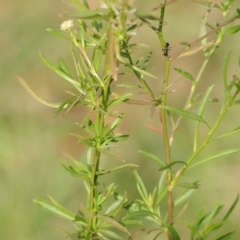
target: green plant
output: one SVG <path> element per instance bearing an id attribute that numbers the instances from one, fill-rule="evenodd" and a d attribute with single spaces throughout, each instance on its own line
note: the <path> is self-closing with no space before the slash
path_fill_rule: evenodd
<path id="1" fill-rule="evenodd" d="M 74 233 L 65 230 L 71 239 L 122 239 L 118 232 L 124 232 L 124 238 L 135 239 L 142 233 L 156 232 L 154 239 L 158 239 L 162 233 L 166 233 L 169 240 L 177 240 L 181 237 L 175 228 L 173 214 L 174 208 L 186 202 L 194 191 L 200 187 L 199 181 L 183 183 L 179 182 L 186 171 L 195 166 L 216 159 L 238 153 L 239 149 L 231 148 L 213 154 L 204 159 L 193 162 L 202 150 L 209 145 L 217 128 L 232 105 L 240 103 L 237 99 L 240 89 L 240 73 L 234 75 L 230 83 L 227 78 L 227 68 L 231 52 L 226 57 L 223 71 L 224 95 L 221 110 L 214 124 L 210 126 L 202 117 L 207 104 L 216 100 L 211 100 L 210 96 L 214 86 L 210 86 L 203 95 L 195 94 L 204 71 L 211 58 L 218 49 L 226 33 L 233 34 L 240 30 L 239 26 L 230 27 L 231 23 L 240 18 L 240 12 L 239 8 L 233 17 L 228 19 L 229 12 L 234 1 L 227 0 L 219 5 L 214 2 L 205 3 L 208 8 L 201 25 L 199 38 L 191 43 L 182 43 L 185 48 L 169 57 L 169 45 L 165 40 L 163 36 L 165 9 L 171 2 L 163 1 L 149 13 L 143 13 L 134 7 L 133 3 L 129 0 L 99 0 L 99 8 L 91 10 L 86 0 L 82 1 L 72 0 L 71 4 L 79 10 L 68 15 L 77 21 L 69 20 L 62 23 L 60 31 L 48 29 L 49 32 L 70 42 L 72 56 L 75 69 L 74 75 L 65 61 L 59 58 L 57 67 L 40 53 L 40 57 L 45 64 L 74 87 L 74 92 L 68 92 L 69 97 L 61 103 L 51 103 L 36 95 L 21 76 L 16 76 L 19 83 L 34 97 L 45 105 L 56 108 L 57 115 L 64 110 L 64 115 L 76 106 L 83 105 L 89 109 L 88 113 L 78 125 L 84 134 L 72 134 L 78 139 L 78 143 L 85 144 L 89 147 L 86 165 L 63 151 L 60 152 L 72 161 L 73 165 L 69 166 L 62 164 L 63 168 L 75 177 L 83 179 L 87 194 L 87 206 L 81 207 L 76 215 L 56 201 L 53 197 L 48 195 L 51 202 L 39 199 L 34 199 L 35 203 L 44 210 L 65 219 L 72 221 L 76 229 Z M 111 183 L 104 189 L 100 186 L 101 176 L 129 167 L 139 167 L 133 163 L 122 164 L 111 169 L 100 169 L 101 154 L 105 154 L 123 160 L 121 156 L 113 150 L 112 143 L 127 140 L 128 135 L 116 132 L 118 125 L 123 121 L 124 113 L 118 111 L 119 104 L 148 105 L 152 108 L 152 114 L 156 108 L 160 113 L 161 131 L 151 127 L 154 131 L 158 131 L 163 137 L 165 153 L 165 162 L 152 153 L 143 150 L 139 151 L 141 155 L 159 164 L 160 178 L 159 184 L 154 189 L 152 193 L 148 193 L 144 183 L 135 169 L 134 171 L 141 200 L 129 200 L 126 192 L 122 194 L 117 192 L 115 184 Z M 147 82 L 147 78 L 160 79 L 151 73 L 148 64 L 153 52 L 135 61 L 134 50 L 142 46 L 132 41 L 132 37 L 143 24 L 147 24 L 156 34 L 164 54 L 165 65 L 162 86 L 163 91 L 160 96 L 154 93 Z M 192 55 L 200 52 L 204 52 L 204 61 L 196 78 L 189 73 L 179 68 L 175 68 L 176 71 L 191 81 L 191 88 L 184 107 L 181 109 L 167 105 L 167 91 L 169 87 L 169 76 L 171 63 L 177 58 Z M 222 219 L 218 222 L 212 222 L 223 207 L 219 201 L 211 212 L 205 214 L 201 209 L 192 224 L 185 222 L 190 231 L 190 240 L 207 239 L 212 232 L 220 228 L 226 221 L 238 202 L 238 197 Z M 192 155 L 185 161 L 172 161 L 171 154 L 171 149 L 176 131 L 183 117 L 195 121 Z M 151 101 L 140 100 L 134 99 L 134 92 L 127 92 L 123 94 L 115 93 L 113 86 L 129 89 L 135 88 L 140 89 L 147 94 Z M 220 10 L 226 22 L 214 27 L 207 22 L 208 15 L 213 8 Z M 118 77 L 122 75 L 122 69 L 131 71 L 138 80 L 140 85 L 128 83 L 117 84 Z M 129 225 L 140 225 L 143 218 L 153 221 L 154 227 L 141 229 L 133 233 L 128 230 Z M 201 122 L 207 126 L 208 132 L 203 141 L 199 142 L 198 133 Z M 184 187 L 183 191 L 174 199 L 172 194 L 176 186 Z M 161 205 L 164 198 L 167 198 L 167 214 L 162 213 Z M 218 137 L 222 138 L 239 132 L 239 127 Z M 122 208 L 127 210 L 126 214 L 120 219 L 116 217 Z M 214 33 L 218 36 L 216 40 L 208 43 L 207 38 Z M 230 231 L 217 239 L 227 239 L 234 233 Z M 188 110 L 193 106 L 198 106 L 197 115 Z M 172 168 L 176 163 L 181 166 L 175 173 Z M 114 202 L 109 204 L 110 197 L 114 197 Z M 168 122 L 172 123 L 170 135 Z M 180 117 L 175 118 L 174 113 Z M 157 21 L 158 27 L 154 26 Z M 208 33 L 207 28 L 211 29 Z"/>

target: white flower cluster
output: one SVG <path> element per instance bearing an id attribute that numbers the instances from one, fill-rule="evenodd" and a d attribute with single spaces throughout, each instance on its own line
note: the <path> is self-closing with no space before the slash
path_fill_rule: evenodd
<path id="1" fill-rule="evenodd" d="M 61 30 L 65 32 L 70 30 L 74 25 L 73 20 L 69 19 L 70 20 L 64 21 L 61 25 Z"/>

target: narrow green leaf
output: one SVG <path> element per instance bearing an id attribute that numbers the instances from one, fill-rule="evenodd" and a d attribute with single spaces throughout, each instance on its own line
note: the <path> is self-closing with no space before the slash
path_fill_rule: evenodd
<path id="1" fill-rule="evenodd" d="M 47 28 L 46 30 L 52 34 L 59 37 L 69 40 L 70 40 L 70 37 L 66 35 L 63 31 L 54 30 L 54 29 Z"/>
<path id="2" fill-rule="evenodd" d="M 110 216 L 108 217 L 112 217 L 116 216 L 119 211 L 120 211 L 124 204 L 127 198 L 127 195 L 125 191 L 123 198 L 122 199 L 122 200 L 115 201 L 107 210 L 105 213 L 105 215 Z"/>
<path id="3" fill-rule="evenodd" d="M 135 105 L 152 105 L 152 102 L 148 101 L 137 100 L 133 99 L 127 99 L 123 101 L 126 102 L 124 103 Z"/>
<path id="4" fill-rule="evenodd" d="M 64 156 L 74 163 L 75 163 L 76 166 L 80 169 L 86 172 L 87 173 L 89 173 L 89 171 L 87 167 L 82 163 L 77 160 L 73 157 L 67 153 L 59 149 L 57 150 Z"/>
<path id="5" fill-rule="evenodd" d="M 175 162 L 171 162 L 171 163 L 160 168 L 158 171 L 160 171 L 170 168 L 172 168 L 170 167 L 176 164 L 180 164 L 179 163 L 186 165 L 186 163 L 182 161 L 173 161 Z"/>
<path id="6" fill-rule="evenodd" d="M 148 196 L 147 191 L 145 186 L 141 178 L 135 169 L 133 172 L 137 182 L 138 189 L 140 194 L 143 198 L 146 202 L 148 198 Z"/>
<path id="7" fill-rule="evenodd" d="M 71 100 L 77 97 L 79 95 L 76 95 L 72 96 L 68 98 L 63 102 L 62 102 L 56 110 L 56 114 L 58 114 L 61 110 L 69 105 L 70 105 Z"/>
<path id="8" fill-rule="evenodd" d="M 143 70 L 133 65 L 126 63 L 125 66 L 130 68 L 139 73 L 150 77 L 156 79 L 157 79 L 157 77 L 151 74 L 150 73 Z"/>
<path id="9" fill-rule="evenodd" d="M 202 230 L 204 231 L 212 224 L 210 223 L 220 211 L 223 207 L 223 204 L 222 206 L 220 201 L 218 201 L 212 211 L 208 214 L 206 216 L 202 222 L 201 221 L 201 225 L 204 229 Z"/>
<path id="10" fill-rule="evenodd" d="M 183 70 L 178 68 L 174 68 L 177 72 L 181 74 L 185 77 L 191 80 L 191 81 L 195 81 L 194 80 L 193 76 L 189 73 L 184 71 Z"/>
<path id="11" fill-rule="evenodd" d="M 196 188 L 194 189 L 189 189 L 187 188 L 184 190 L 177 196 L 175 201 L 174 202 L 174 207 L 178 206 L 186 202 L 190 197 L 196 190 Z M 201 181 L 195 181 L 194 184 L 197 184 Z"/>
<path id="12" fill-rule="evenodd" d="M 228 35 L 233 34 L 234 34 L 238 32 L 239 30 L 240 32 L 240 25 L 238 25 L 233 27 L 232 27 L 228 29 L 227 28 L 226 34 L 230 34 Z"/>
<path id="13" fill-rule="evenodd" d="M 165 166 L 165 163 L 159 158 L 155 155 L 146 151 L 140 150 L 139 149 L 139 154 L 148 159 L 156 162 L 163 166 Z"/>
<path id="14" fill-rule="evenodd" d="M 145 13 L 144 11 L 144 13 L 137 11 L 136 10 L 135 14 L 137 17 L 151 20 L 159 20 L 159 19 L 158 15 L 157 17 L 148 13 Z"/>
<path id="15" fill-rule="evenodd" d="M 199 230 L 198 226 L 201 224 L 199 224 L 203 216 L 205 209 L 206 208 L 202 208 L 198 213 L 195 219 L 192 227 L 195 229 L 197 229 L 198 228 Z"/>
<path id="16" fill-rule="evenodd" d="M 96 136 L 95 135 L 94 132 L 90 131 L 92 130 L 90 129 L 84 125 L 82 124 L 78 126 L 92 137 Z"/>
<path id="17" fill-rule="evenodd" d="M 114 220 L 114 219 L 107 216 L 99 215 L 98 215 L 101 219 L 107 223 L 111 224 L 111 225 L 120 230 L 123 232 L 124 232 L 130 235 L 130 234 L 127 228 L 118 222 Z"/>
<path id="18" fill-rule="evenodd" d="M 122 120 L 125 114 L 126 113 L 121 113 L 112 123 L 110 128 L 109 131 L 113 131 L 119 124 Z"/>
<path id="19" fill-rule="evenodd" d="M 104 192 L 104 193 L 101 194 L 98 203 L 99 206 L 104 204 L 112 194 L 114 190 L 116 187 L 113 182 L 112 184 L 110 184 Z"/>
<path id="20" fill-rule="evenodd" d="M 207 103 L 208 103 L 209 98 L 212 90 L 214 86 L 213 85 L 209 87 L 205 93 L 200 103 L 200 104 L 197 115 L 202 117 L 203 113 Z M 194 133 L 194 139 L 193 148 L 193 152 L 195 152 L 197 148 L 197 143 L 198 131 L 200 124 L 199 120 L 198 122 L 196 122 Z"/>
<path id="21" fill-rule="evenodd" d="M 61 218 L 67 219 L 73 221 L 75 219 L 75 215 L 72 213 L 67 209 L 62 206 L 56 206 L 50 202 L 36 198 L 33 200 L 36 205 L 45 211 Z"/>
<path id="22" fill-rule="evenodd" d="M 231 51 L 225 56 L 224 60 L 223 75 L 224 86 L 227 96 L 228 100 L 231 96 L 230 91 L 228 87 L 227 76 L 227 70 L 229 61 L 232 51 Z"/>
<path id="23" fill-rule="evenodd" d="M 228 150 L 224 150 L 214 154 L 202 160 L 201 160 L 194 164 L 189 166 L 188 169 L 189 169 L 196 166 L 207 162 L 210 161 L 220 158 L 226 157 L 237 153 L 240 151 L 237 149 L 226 149 Z"/>
<path id="24" fill-rule="evenodd" d="M 79 177 L 85 180 L 89 180 L 90 176 L 90 174 L 89 174 L 85 171 L 79 170 L 79 168 L 71 166 L 66 166 L 65 164 L 61 163 L 60 163 L 63 168 L 67 171 L 70 172 L 73 177 L 78 177 L 79 179 Z"/>
<path id="25" fill-rule="evenodd" d="M 139 211 L 128 213 L 122 218 L 124 220 L 132 218 L 140 217 L 144 217 L 155 216 L 155 214 L 149 211 L 143 210 L 139 210 Z"/>
<path id="26" fill-rule="evenodd" d="M 118 84 L 114 86 L 116 87 L 120 87 L 133 88 L 142 88 L 142 86 L 135 84 L 127 84 L 121 83 L 123 84 Z"/>
<path id="27" fill-rule="evenodd" d="M 71 50 L 72 54 L 72 56 L 75 68 L 78 78 L 81 82 L 81 86 L 84 86 L 85 84 L 85 80 L 84 82 L 85 76 L 80 65 L 79 61 L 76 56 L 73 46 L 72 46 Z"/>
<path id="28" fill-rule="evenodd" d="M 72 74 L 70 70 L 65 61 L 61 58 L 59 58 L 58 61 L 59 69 L 61 70 L 66 74 L 73 79 L 74 79 Z"/>
<path id="29" fill-rule="evenodd" d="M 159 181 L 158 188 L 158 193 L 156 203 L 156 207 L 158 207 L 161 201 L 166 194 L 167 192 L 166 176 L 167 171 L 163 171 L 162 173 L 161 171 L 161 177 Z"/>
<path id="30" fill-rule="evenodd" d="M 116 133 L 115 134 L 114 133 L 110 139 L 109 138 L 110 142 L 115 142 L 124 141 L 128 139 L 129 137 L 129 135 Z"/>
<path id="31" fill-rule="evenodd" d="M 89 146 L 91 147 L 95 147 L 96 143 L 95 139 L 91 138 L 87 138 L 82 136 L 78 134 L 69 134 L 76 137 L 80 140 L 78 143 L 84 143 Z"/>
<path id="32" fill-rule="evenodd" d="M 139 167 L 139 165 L 133 164 L 129 163 L 131 164 L 124 164 L 114 168 L 107 170 L 98 171 L 100 172 L 96 174 L 98 175 L 102 175 L 114 172 L 115 171 L 117 171 L 127 167 Z"/>
<path id="33" fill-rule="evenodd" d="M 233 104 L 235 105 L 236 104 L 240 104 L 240 100 L 237 100 L 236 102 L 235 100 Z"/>
<path id="34" fill-rule="evenodd" d="M 226 240 L 230 239 L 235 232 L 233 231 L 231 232 L 230 232 L 221 236 L 222 237 L 220 237 L 215 240 Z"/>
<path id="35" fill-rule="evenodd" d="M 236 128 L 230 131 L 215 138 L 214 140 L 224 137 L 231 136 L 229 135 L 235 134 L 240 132 L 240 127 L 239 127 L 237 128 Z"/>
<path id="36" fill-rule="evenodd" d="M 172 234 L 174 240 L 180 240 L 180 238 L 177 232 L 173 226 L 169 224 L 166 224 L 166 226 L 171 234 Z"/>
<path id="37" fill-rule="evenodd" d="M 196 115 L 184 110 L 177 108 L 172 107 L 165 105 L 167 106 L 161 105 L 158 106 L 158 107 L 174 113 L 182 116 L 185 117 L 201 122 L 202 122 L 208 126 L 208 125 L 204 119 L 200 116 Z"/>
<path id="38" fill-rule="evenodd" d="M 16 79 L 27 92 L 34 98 L 39 102 L 45 105 L 50 107 L 57 108 L 62 104 L 60 103 L 56 103 L 47 101 L 44 99 L 38 96 L 29 86 L 23 78 L 19 75 L 18 76 L 17 74 Z M 66 107 L 65 105 L 64 109 Z"/>
<path id="39" fill-rule="evenodd" d="M 83 94 L 87 94 L 80 88 L 80 86 L 79 82 L 78 82 L 69 76 L 64 72 L 58 68 L 56 67 L 49 61 L 40 53 L 40 57 L 45 64 L 60 76 L 69 82 L 75 87 Z"/>
<path id="40" fill-rule="evenodd" d="M 94 67 L 96 72 L 98 72 L 102 62 L 103 52 L 102 51 L 97 49 L 96 51 L 96 55 L 94 61 Z"/>
<path id="41" fill-rule="evenodd" d="M 126 219 L 128 220 L 123 220 L 119 222 L 125 226 L 132 225 L 142 225 L 142 221 L 138 220 L 134 220 Z"/>
<path id="42" fill-rule="evenodd" d="M 239 200 L 239 194 L 238 194 L 235 200 L 230 208 L 226 214 L 223 218 L 222 220 L 225 221 L 227 220 L 235 208 Z"/>
<path id="43" fill-rule="evenodd" d="M 127 99 L 132 96 L 132 93 L 126 93 L 120 96 L 115 98 L 109 103 L 108 108 L 111 108 L 117 105 Z"/>
<path id="44" fill-rule="evenodd" d="M 117 234 L 114 232 L 109 230 L 103 229 L 99 229 L 98 232 L 104 235 L 106 235 L 106 236 L 111 238 L 112 239 L 122 240 L 122 237 Z M 104 240 L 107 238 L 101 238 Z"/>
<path id="45" fill-rule="evenodd" d="M 119 154 L 113 151 L 108 149 L 103 149 L 103 148 L 99 150 L 100 152 L 110 156 L 113 157 L 114 157 L 121 160 L 123 162 L 125 162 L 124 158 Z"/>
<path id="46" fill-rule="evenodd" d="M 196 189 L 200 187 L 201 185 L 197 183 L 189 183 L 185 182 L 187 183 L 179 183 L 175 186 L 177 186 L 190 189 Z"/>

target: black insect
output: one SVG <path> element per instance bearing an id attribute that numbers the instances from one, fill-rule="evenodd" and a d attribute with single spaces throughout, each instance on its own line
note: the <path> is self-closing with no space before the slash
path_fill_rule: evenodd
<path id="1" fill-rule="evenodd" d="M 169 50 L 170 52 L 170 48 L 169 45 L 171 45 L 167 42 L 166 41 L 165 48 L 164 50 L 163 48 L 164 56 L 168 56 Z"/>

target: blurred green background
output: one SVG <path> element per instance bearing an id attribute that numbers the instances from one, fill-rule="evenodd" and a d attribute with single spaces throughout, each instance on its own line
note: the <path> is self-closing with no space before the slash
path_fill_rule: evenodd
<path id="1" fill-rule="evenodd" d="M 76 139 L 68 134 L 72 132 L 79 132 L 75 124 L 82 119 L 87 109 L 79 106 L 64 118 L 60 115 L 56 117 L 54 110 L 42 105 L 33 99 L 14 79 L 16 74 L 21 74 L 35 92 L 49 101 L 62 102 L 67 96 L 63 90 L 69 90 L 70 86 L 43 64 L 38 56 L 39 49 L 50 60 L 55 63 L 60 56 L 70 63 L 71 59 L 68 42 L 53 36 L 44 29 L 48 28 L 59 29 L 61 23 L 65 20 L 64 13 L 71 10 L 66 4 L 58 0 L 26 1 L 2 0 L 0 4 L 0 28 L 1 34 L 0 47 L 1 51 L 0 66 L 0 105 L 1 109 L 0 126 L 1 131 L 0 152 L 1 165 L 0 172 L 0 194 L 1 198 L 0 223 L 0 239 L 22 240 L 31 239 L 37 240 L 48 239 L 54 240 L 65 239 L 65 233 L 61 230 L 61 226 L 68 226 L 68 223 L 42 211 L 33 204 L 32 199 L 36 197 L 47 199 L 46 194 L 50 194 L 65 206 L 76 212 L 81 201 L 85 202 L 85 192 L 81 179 L 72 178 L 58 163 L 67 161 L 58 153 L 57 148 L 62 149 L 85 163 L 86 147 L 81 145 L 76 145 Z M 189 206 L 181 218 L 191 223 L 199 210 L 204 206 L 208 212 L 220 198 L 225 205 L 224 211 L 231 205 L 239 191 L 240 174 L 239 154 L 223 159 L 217 160 L 207 165 L 201 166 L 188 172 L 182 181 L 189 181 L 202 180 L 200 189 L 195 193 L 189 202 Z M 147 128 L 148 124 L 159 128 L 159 120 L 156 112 L 152 121 L 150 117 L 151 108 L 125 105 L 119 110 L 126 112 L 126 116 L 119 131 L 130 134 L 129 140 L 120 144 L 116 150 L 125 158 L 126 162 L 139 164 L 139 172 L 150 192 L 157 185 L 160 174 L 157 170 L 159 166 L 142 158 L 138 153 L 139 149 L 152 152 L 164 159 L 164 155 L 161 136 Z M 164 29 L 165 39 L 172 46 L 170 55 L 181 49 L 180 41 L 191 42 L 197 37 L 201 20 L 207 8 L 191 1 L 179 1 L 166 8 L 166 25 Z M 199 87 L 199 92 L 204 91 L 212 84 L 216 85 L 212 94 L 212 98 L 218 98 L 221 102 L 223 96 L 222 77 L 222 70 L 224 57 L 231 49 L 233 51 L 228 72 L 230 78 L 238 69 L 238 58 L 240 54 L 239 34 L 225 37 L 219 50 L 211 60 L 203 76 L 202 82 Z M 149 79 L 149 83 L 156 93 L 161 93 L 161 87 L 163 64 L 162 54 L 157 38 L 151 29 L 144 27 L 138 30 L 137 42 L 147 43 L 150 47 L 137 50 L 136 59 L 152 50 L 153 58 L 150 63 L 152 67 L 152 72 L 160 77 L 158 81 Z M 177 133 L 173 146 L 173 161 L 185 161 L 191 152 L 192 146 L 192 138 L 194 123 L 184 119 Z M 139 197 L 135 187 L 135 180 L 130 169 L 107 176 L 102 179 L 102 184 L 108 184 L 114 181 L 118 186 L 117 190 L 121 193 L 127 190 L 130 200 Z M 171 83 L 180 80 L 171 88 L 177 91 L 168 95 L 169 101 L 172 105 L 179 107 L 183 106 L 190 85 L 189 80 L 184 79 L 173 70 L 170 76 Z M 196 76 L 204 57 L 200 54 L 177 60 L 173 63 L 172 68 L 177 67 L 185 70 Z M 201 155 L 203 157 L 209 154 L 231 147 L 239 148 L 239 134 L 211 144 Z M 240 119 L 239 106 L 234 106 L 220 126 L 219 134 L 239 126 Z M 208 239 L 215 239 L 220 233 L 236 230 L 233 239 L 240 239 L 239 218 L 239 204 L 228 222 L 217 234 Z M 211 124 L 215 121 L 221 103 L 213 103 L 208 105 L 204 118 Z M 155 6 L 156 1 L 152 0 L 146 1 L 136 1 L 136 5 L 144 11 L 148 10 Z M 210 15 L 209 20 L 213 25 L 223 22 L 219 11 L 214 9 Z M 183 239 L 188 239 L 188 232 L 183 221 L 179 221 L 175 224 Z M 102 166 L 110 165 L 115 166 L 121 163 L 117 160 L 103 157 Z M 207 132 L 206 127 L 202 125 L 200 139 L 204 137 Z M 152 239 L 149 235 L 138 239 Z M 240 7 L 240 2 L 236 1 L 235 7 Z M 146 99 L 145 95 L 136 95 L 141 98 Z M 129 80 L 135 82 L 133 75 Z M 94 8 L 95 4 L 93 0 L 91 4 Z M 178 208 L 175 215 L 180 212 Z"/>

